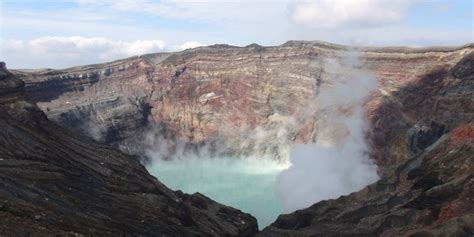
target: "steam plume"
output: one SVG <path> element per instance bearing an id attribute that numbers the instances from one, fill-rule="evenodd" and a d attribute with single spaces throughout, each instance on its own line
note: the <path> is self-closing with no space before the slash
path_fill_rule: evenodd
<path id="1" fill-rule="evenodd" d="M 297 144 L 292 146 L 290 155 L 291 166 L 280 174 L 277 180 L 276 192 L 283 204 L 284 211 L 288 213 L 298 209 L 304 208 L 324 199 L 336 198 L 341 195 L 356 191 L 377 180 L 376 166 L 368 159 L 368 146 L 365 140 L 364 132 L 366 128 L 366 121 L 363 106 L 364 101 L 371 92 L 377 89 L 377 83 L 374 77 L 362 69 L 355 54 L 348 54 L 342 61 L 328 60 L 324 62 L 324 68 L 331 76 L 328 81 L 323 82 L 315 99 L 318 118 L 316 144 L 310 145 Z"/>

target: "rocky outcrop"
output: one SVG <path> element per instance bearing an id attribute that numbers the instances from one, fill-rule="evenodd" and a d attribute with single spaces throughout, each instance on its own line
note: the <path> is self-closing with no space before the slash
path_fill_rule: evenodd
<path id="1" fill-rule="evenodd" d="M 359 55 L 359 65 L 375 75 L 380 85 L 380 89 L 366 105 L 371 123 L 372 158 L 381 166 L 389 166 L 407 158 L 410 153 L 407 149 L 408 140 L 407 130 L 419 123 L 426 123 L 429 119 L 450 129 L 460 121 L 472 120 L 472 113 L 468 107 L 473 104 L 472 97 L 465 96 L 470 93 L 471 81 L 457 79 L 470 74 L 469 67 L 474 49 L 472 45 L 454 48 L 353 48 L 321 42 L 290 41 L 280 46 L 264 47 L 254 44 L 244 47 L 220 45 L 192 49 L 177 53 L 144 55 L 110 63 L 58 70 L 46 70 L 34 72 L 14 72 L 26 82 L 27 91 L 49 118 L 63 126 L 84 132 L 100 141 L 113 144 L 133 154 L 144 149 L 138 146 L 145 140 L 143 134 L 157 128 L 169 132 L 167 136 L 193 143 L 205 142 L 225 151 L 235 153 L 247 151 L 273 156 L 281 156 L 292 142 L 314 143 L 318 129 L 315 122 L 319 116 L 312 110 L 316 94 L 330 86 L 332 76 L 340 70 L 333 65 L 346 63 L 348 51 L 357 51 Z"/>
<path id="2" fill-rule="evenodd" d="M 261 236 L 472 236 L 474 232 L 474 205 L 472 197 L 474 197 L 474 123 L 456 127 L 451 133 L 445 135 L 421 154 L 407 160 L 385 172 L 379 181 L 358 192 L 332 200 L 322 201 L 308 208 L 285 215 L 280 215 L 276 221 L 262 231 Z"/>
<path id="3" fill-rule="evenodd" d="M 17 100 L 23 96 L 24 86 L 24 85 L 23 81 L 11 76 L 11 74 L 6 70 L 6 66 L 4 62 L 0 62 L 0 77 L 3 78 L 8 78 L 10 79 L 0 80 L 0 97 L 1 101 L 0 102 L 5 103 Z"/>
<path id="4" fill-rule="evenodd" d="M 257 230 L 257 224 L 255 218 L 236 209 L 219 204 L 198 193 L 191 195 L 171 191 L 148 173 L 136 158 L 125 154 L 107 145 L 97 143 L 91 139 L 60 127 L 49 121 L 37 106 L 24 98 L 24 84 L 5 69 L 3 62 L 0 69 L 0 126 L 2 130 L 0 136 L 0 236 L 253 236 Z"/>
<path id="5" fill-rule="evenodd" d="M 460 61 L 452 70 L 452 74 L 457 78 L 462 79 L 471 79 L 474 75 L 474 54 L 471 53 Z"/>
<path id="6" fill-rule="evenodd" d="M 416 154 L 419 153 L 432 144 L 442 136 L 444 132 L 444 126 L 433 121 L 428 125 L 423 125 L 417 124 L 408 130 L 407 135 L 409 136 L 408 141 L 409 142 L 408 146 L 409 150 Z"/>

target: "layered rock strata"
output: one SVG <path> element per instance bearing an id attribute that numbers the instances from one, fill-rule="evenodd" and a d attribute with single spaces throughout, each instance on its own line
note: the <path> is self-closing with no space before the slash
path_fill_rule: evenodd
<path id="1" fill-rule="evenodd" d="M 136 140 L 144 141 L 144 134 L 156 130 L 162 136 L 196 144 L 205 143 L 212 144 L 214 148 L 235 153 L 244 152 L 256 153 L 278 158 L 287 155 L 287 149 L 292 142 L 312 143 L 316 140 L 318 114 L 313 109 L 317 93 L 331 85 L 331 79 L 339 69 L 335 64 L 344 65 L 348 52 L 358 52 L 358 65 L 376 76 L 381 88 L 366 105 L 371 123 L 372 158 L 381 166 L 392 165 L 407 158 L 411 152 L 404 148 L 411 138 L 406 137 L 407 130 L 416 125 L 429 127 L 431 120 L 449 129 L 458 122 L 472 120 L 472 97 L 465 96 L 468 91 L 462 89 L 445 92 L 445 86 L 454 87 L 461 83 L 456 75 L 469 73 L 469 62 L 459 64 L 461 60 L 474 51 L 473 45 L 454 48 L 429 48 L 421 49 L 399 48 L 355 48 L 319 42 L 291 41 L 277 47 L 263 47 L 255 44 L 244 47 L 220 45 L 198 48 L 176 53 L 143 55 L 105 64 L 77 67 L 61 70 L 44 70 L 33 72 L 14 71 L 26 84 L 27 92 L 49 118 L 63 126 L 84 132 L 97 140 L 115 145 L 132 153 L 143 151 L 143 147 L 136 147 Z M 459 72 L 452 72 L 457 64 Z"/>

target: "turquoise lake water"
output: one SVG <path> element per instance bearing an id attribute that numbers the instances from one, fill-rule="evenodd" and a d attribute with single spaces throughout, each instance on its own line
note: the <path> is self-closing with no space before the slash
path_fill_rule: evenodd
<path id="1" fill-rule="evenodd" d="M 170 161 L 155 161 L 148 168 L 149 172 L 170 188 L 174 190 L 180 190 L 187 193 L 191 193 L 199 192 L 207 196 L 220 203 L 237 208 L 256 217 L 258 221 L 259 227 L 261 229 L 273 222 L 282 211 L 282 206 L 275 193 L 275 182 L 278 175 L 281 171 L 287 168 L 287 165 L 272 161 L 260 159 L 213 158 L 209 159 L 192 158 L 190 159 L 181 159 Z"/>

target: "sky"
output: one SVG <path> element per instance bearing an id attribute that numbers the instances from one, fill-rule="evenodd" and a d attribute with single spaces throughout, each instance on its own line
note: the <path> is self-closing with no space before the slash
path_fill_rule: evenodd
<path id="1" fill-rule="evenodd" d="M 227 44 L 242 46 L 255 43 L 266 46 L 279 45 L 289 40 L 317 40 L 349 45 L 370 46 L 402 46 L 419 47 L 439 45 L 461 45 L 474 42 L 473 18 L 474 8 L 472 0 L 319 0 L 310 1 L 286 0 L 262 0 L 258 1 L 244 0 L 207 1 L 187 0 L 54 0 L 0 0 L 0 61 L 5 61 L 8 68 L 61 68 L 79 65 L 105 62 L 136 55 L 148 53 L 178 51 L 200 46 L 216 44 Z"/>

